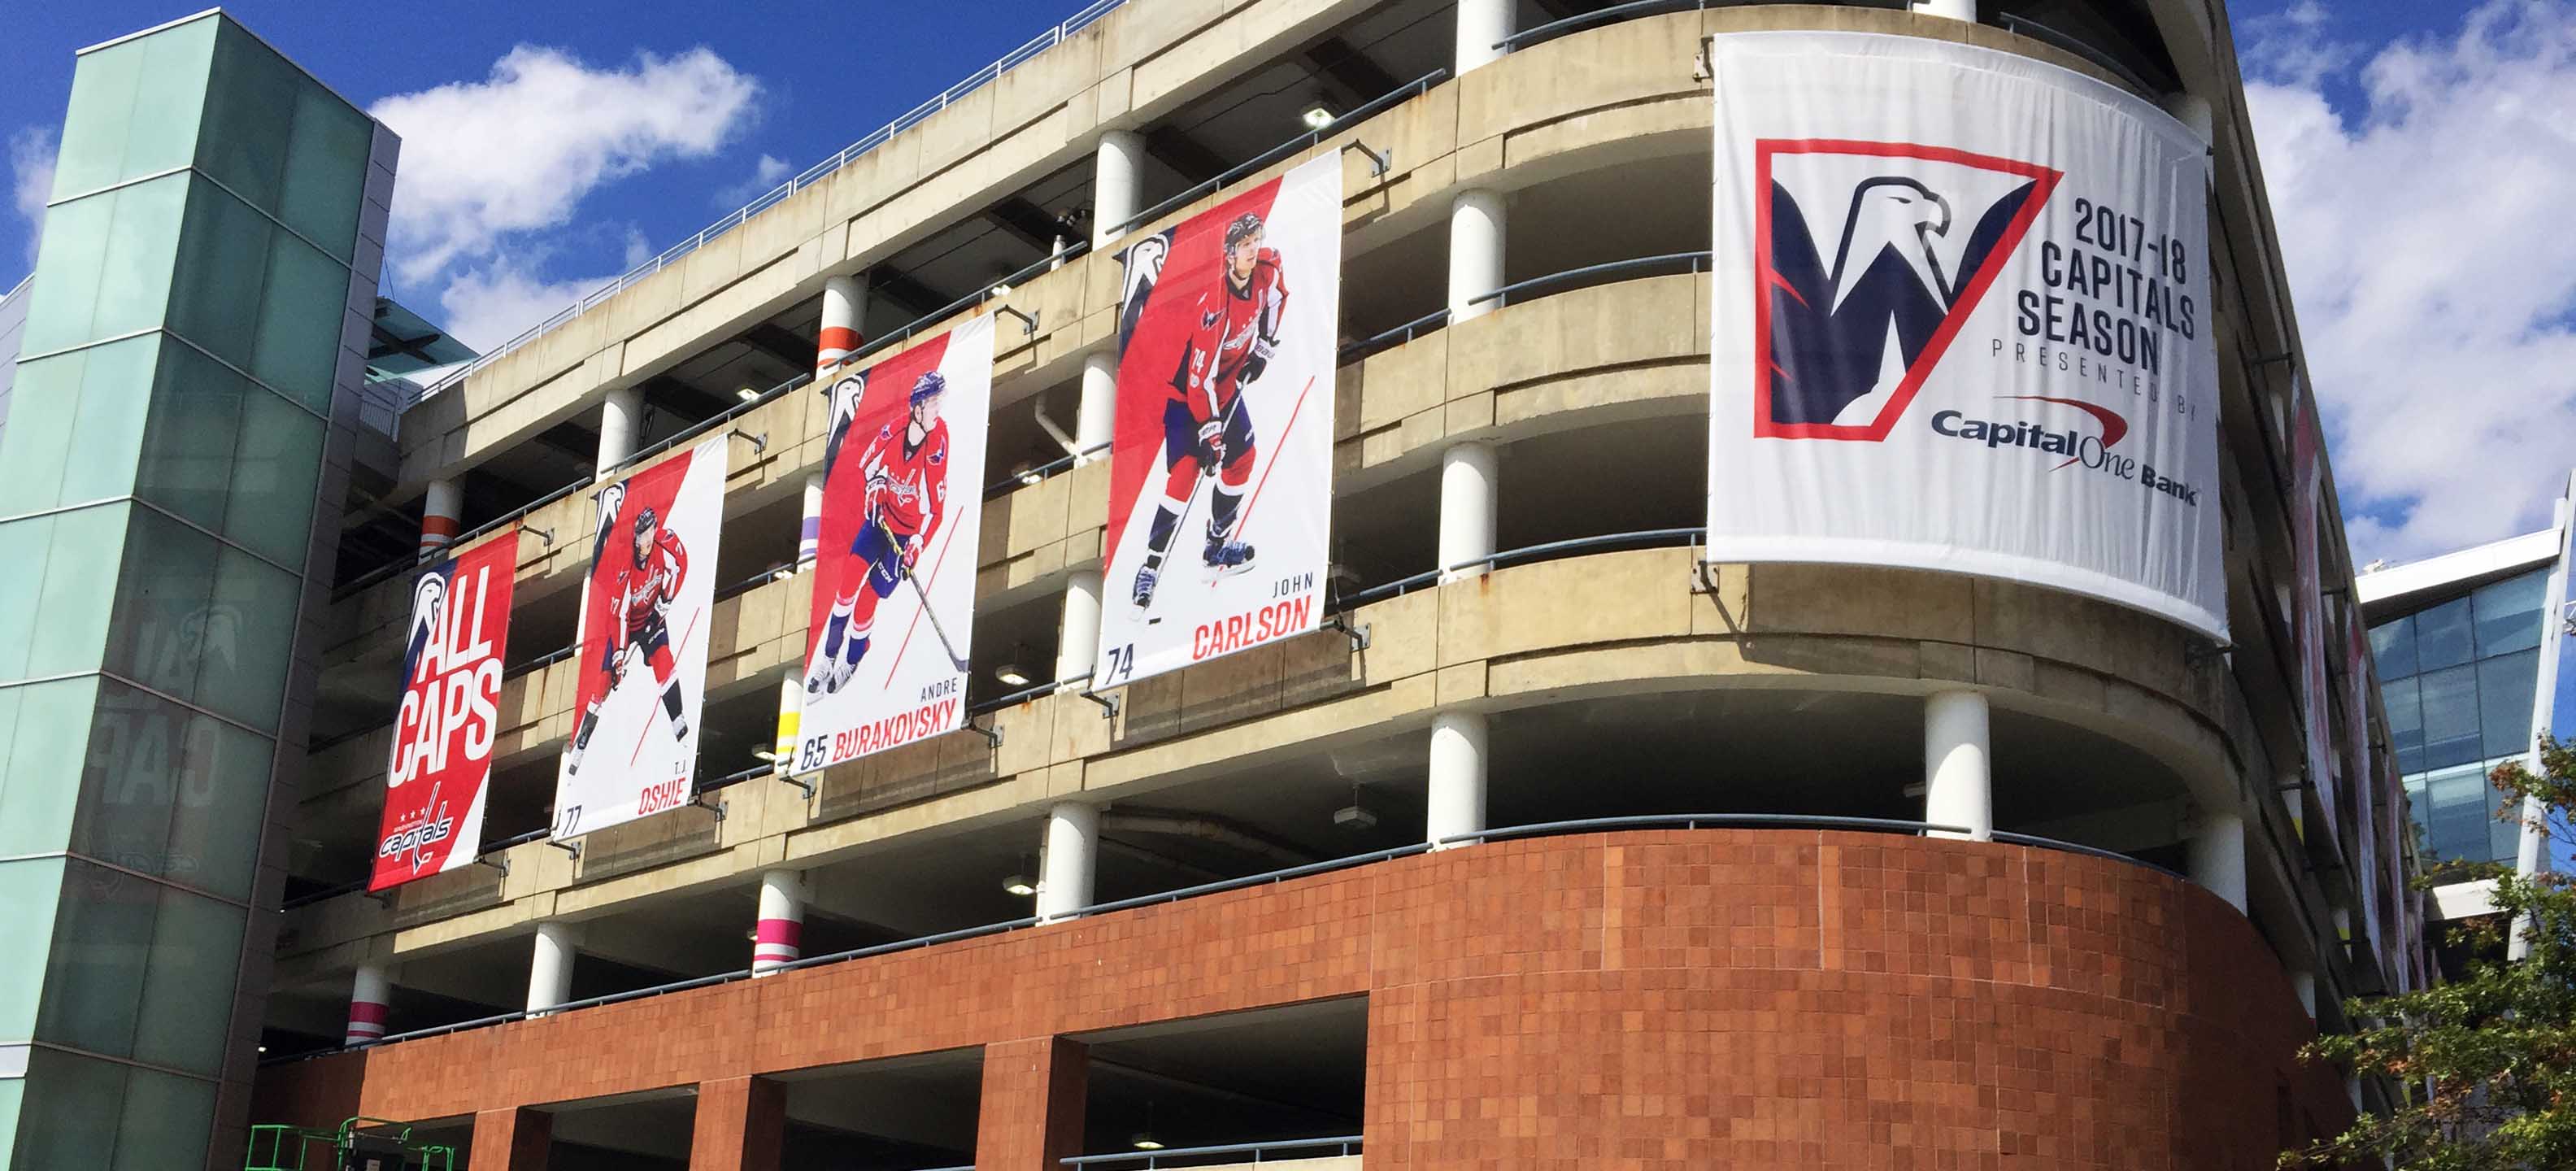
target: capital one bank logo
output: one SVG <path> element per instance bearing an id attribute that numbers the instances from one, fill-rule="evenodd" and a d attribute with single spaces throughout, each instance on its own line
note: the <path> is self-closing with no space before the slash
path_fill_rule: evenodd
<path id="1" fill-rule="evenodd" d="M 2024 238 L 2063 174 L 2032 163 L 1919 144 L 1820 139 L 1755 141 L 1755 436 L 1773 438 L 1884 441 Z"/>

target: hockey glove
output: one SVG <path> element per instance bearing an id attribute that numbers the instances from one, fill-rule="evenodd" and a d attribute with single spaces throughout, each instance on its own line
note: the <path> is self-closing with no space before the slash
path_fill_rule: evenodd
<path id="1" fill-rule="evenodd" d="M 1251 343 L 1238 380 L 1240 384 L 1249 384 L 1261 376 L 1273 354 L 1274 339 L 1256 335 Z"/>
<path id="2" fill-rule="evenodd" d="M 1225 424 L 1221 418 L 1215 418 L 1204 422 L 1199 426 L 1198 433 L 1200 451 L 1199 458 L 1204 467 L 1211 470 L 1224 459 L 1226 448 L 1224 432 Z"/>

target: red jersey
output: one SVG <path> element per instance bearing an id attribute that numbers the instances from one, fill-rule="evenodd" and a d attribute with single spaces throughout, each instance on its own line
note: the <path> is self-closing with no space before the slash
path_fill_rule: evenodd
<path id="1" fill-rule="evenodd" d="M 1220 274 L 1216 288 L 1201 294 L 1191 311 L 1194 315 L 1173 382 L 1174 391 L 1197 419 L 1214 420 L 1239 393 L 1242 372 L 1257 339 L 1264 347 L 1275 342 L 1287 295 L 1279 255 L 1274 249 L 1262 248 L 1250 278 L 1240 288 L 1234 283 L 1230 269 Z"/>
<path id="2" fill-rule="evenodd" d="M 610 601 L 611 614 L 629 640 L 642 635 L 650 624 L 661 619 L 687 572 L 687 552 L 677 536 L 667 526 L 657 530 L 655 541 L 642 566 L 630 565 L 620 569 Z"/>
<path id="3" fill-rule="evenodd" d="M 882 425 L 858 461 L 865 482 L 867 515 L 892 535 L 908 538 L 925 535 L 936 528 L 944 512 L 949 435 L 945 420 L 934 421 L 918 446 L 908 445 L 909 418 Z"/>

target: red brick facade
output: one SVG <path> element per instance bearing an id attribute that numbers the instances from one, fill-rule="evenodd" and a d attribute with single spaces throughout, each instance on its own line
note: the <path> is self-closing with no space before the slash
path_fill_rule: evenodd
<path id="1" fill-rule="evenodd" d="M 1007 934 L 266 1069 L 253 1120 L 315 1123 L 356 1114 L 425 1120 L 690 1084 L 702 1087 L 694 1167 L 751 1169 L 762 1144 L 757 1074 L 980 1044 L 986 1054 L 978 1165 L 988 1171 L 1040 1171 L 1080 1142 L 1082 1048 L 1058 1037 L 1152 1021 L 1361 993 L 1370 997 L 1364 1155 L 1371 1168 L 1682 1168 L 1689 1167 L 2266 1169 L 2289 1133 L 2338 1127 L 2351 1111 L 2336 1075 L 2291 1060 L 2311 1028 L 2276 960 L 2245 919 L 2212 895 L 2146 867 L 2028 848 L 1859 834 L 1774 831 L 1645 831 L 1489 844 Z"/>

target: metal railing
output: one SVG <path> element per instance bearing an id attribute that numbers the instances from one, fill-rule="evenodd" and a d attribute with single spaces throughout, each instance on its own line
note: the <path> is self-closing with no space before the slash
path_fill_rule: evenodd
<path id="1" fill-rule="evenodd" d="M 1111 448 L 1111 443 L 1101 443 L 1069 453 L 1047 463 L 1023 470 L 987 485 L 984 492 L 984 499 L 993 499 L 1025 486 L 1034 486 L 1055 475 L 1068 470 Z"/>
<path id="2" fill-rule="evenodd" d="M 761 195 L 682 242 L 645 261 L 518 336 L 486 352 L 421 390 L 406 406 L 436 394 L 584 314 L 624 290 L 657 273 L 788 197 L 833 175 L 853 162 L 1024 62 L 1053 47 L 1122 5 L 1126 0 L 1094 0 L 1071 17 L 885 125 Z"/>
<path id="3" fill-rule="evenodd" d="M 1347 1156 L 1361 1152 L 1362 1135 L 1345 1135 L 1314 1138 L 1120 1152 L 1060 1158 L 1059 1164 L 1070 1167 L 1120 1168 L 1124 1171 L 1154 1171 L 1168 1160 L 1203 1159 L 1218 1156 L 1251 1156 L 1230 1161 L 1258 1163 L 1278 1160 L 1287 1152 L 1312 1152 L 1286 1156 L 1292 1159 L 1304 1159 Z"/>
<path id="4" fill-rule="evenodd" d="M 1520 30 L 1494 43 L 1493 48 L 1507 52 L 1523 49 L 1594 25 L 1669 12 L 1690 11 L 1727 6 L 1731 3 L 1753 3 L 1761 0 L 1719 0 L 1714 5 L 1707 0 L 1634 0 Z M 1819 0 L 1845 6 L 1901 9 L 1909 6 L 1908 0 Z"/>
<path id="5" fill-rule="evenodd" d="M 1309 149 L 1331 136 L 1411 97 L 1419 95 L 1449 76 L 1449 70 L 1441 67 L 1334 118 L 1331 122 L 1293 137 L 1229 169 L 1104 230 L 1105 235 L 1118 236 L 1200 198 L 1300 150 Z"/>
<path id="6" fill-rule="evenodd" d="M 1683 527 L 1642 530 L 1565 539 L 1500 551 L 1411 575 L 1337 598 L 1333 608 L 1340 613 L 1398 596 L 1414 589 L 1437 583 L 1445 574 L 1473 568 L 1499 568 L 1561 552 L 1607 548 L 1657 547 L 1674 543 L 1694 544 L 1707 533 L 1705 527 Z"/>
<path id="7" fill-rule="evenodd" d="M 1746 813 L 1698 813 L 1638 815 L 1562 820 L 1500 827 L 1145 895 L 1087 905 L 1068 912 L 1055 921 L 1104 914 L 1261 886 L 1413 856 L 1438 848 L 1515 839 L 1652 828 L 1701 829 L 1737 828 L 1867 832 L 1912 836 L 1930 834 L 1967 835 L 1966 827 L 1908 820 L 1822 815 Z M 345 1051 L 431 1037 L 537 1017 L 677 993 L 748 979 L 753 973 L 748 968 L 573 1001 L 535 1012 L 521 1010 L 399 1033 L 361 1045 L 283 1056 L 261 1064 L 281 1064 Z M 1037 916 L 1019 918 L 805 958 L 769 970 L 781 973 L 1004 934 L 1041 925 Z M 2145 867 L 2171 877 L 2183 877 L 2161 866 L 2101 848 L 2032 835 L 1995 832 L 1996 843 L 2076 854 Z M 700 794 L 772 775 L 769 765 L 737 773 L 700 787 Z M 508 840 L 511 846 L 547 836 L 543 829 Z M 299 906 L 339 892 L 327 892 L 289 904 Z"/>

